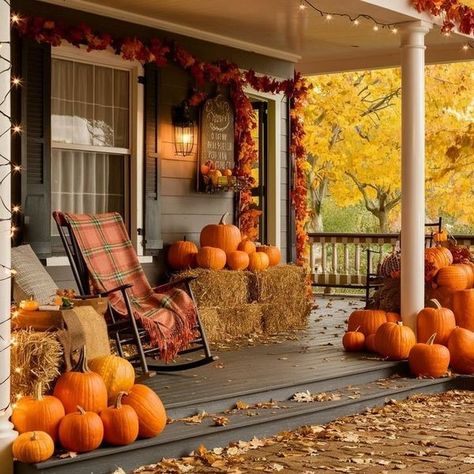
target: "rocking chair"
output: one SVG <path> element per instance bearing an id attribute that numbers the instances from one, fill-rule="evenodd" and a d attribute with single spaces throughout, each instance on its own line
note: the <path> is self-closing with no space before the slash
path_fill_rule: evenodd
<path id="1" fill-rule="evenodd" d="M 80 294 L 79 298 L 86 299 L 101 296 L 108 296 L 119 293 L 123 299 L 126 316 L 118 312 L 109 301 L 108 319 L 107 324 L 109 335 L 115 342 L 117 350 L 120 356 L 127 359 L 135 366 L 141 368 L 143 375 L 147 377 L 155 375 L 155 371 L 174 371 L 190 369 L 210 363 L 216 359 L 211 354 L 208 342 L 199 315 L 190 284 L 194 277 L 187 277 L 153 288 L 154 293 L 166 294 L 178 288 L 184 289 L 191 299 L 195 310 L 196 326 L 192 329 L 195 336 L 188 346 L 177 353 L 178 356 L 199 352 L 203 352 L 199 358 L 186 362 L 167 364 L 159 363 L 153 357 L 160 353 L 160 347 L 151 347 L 149 333 L 134 315 L 133 306 L 129 291 L 135 285 L 129 282 L 107 291 L 92 290 L 94 294 L 91 295 L 91 276 L 84 257 L 75 234 L 74 227 L 65 215 L 59 211 L 54 211 L 53 215 L 73 273 Z M 134 345 L 137 353 L 126 356 L 123 345 Z M 109 253 L 109 258 L 114 258 L 113 251 Z M 118 216 L 119 222 L 123 225 L 120 217 Z M 131 245 L 129 241 L 123 244 Z M 142 268 L 138 263 L 140 272 Z"/>

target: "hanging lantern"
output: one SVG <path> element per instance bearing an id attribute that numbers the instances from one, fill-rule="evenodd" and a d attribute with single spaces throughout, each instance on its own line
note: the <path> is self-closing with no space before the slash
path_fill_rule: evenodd
<path id="1" fill-rule="evenodd" d="M 188 156 L 192 154 L 194 146 L 194 132 L 195 124 L 191 117 L 189 107 L 186 101 L 183 101 L 180 105 L 173 108 L 173 116 L 174 140 L 176 154 L 182 156 Z"/>

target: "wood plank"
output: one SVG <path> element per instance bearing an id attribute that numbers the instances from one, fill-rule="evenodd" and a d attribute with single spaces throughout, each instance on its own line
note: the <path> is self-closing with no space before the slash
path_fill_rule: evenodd
<path id="1" fill-rule="evenodd" d="M 226 212 L 229 212 L 233 205 L 233 197 L 229 196 L 218 196 L 200 195 L 195 197 L 181 196 L 162 196 L 162 215 L 174 214 L 178 215 L 184 211 L 188 214 L 201 215 L 209 215 L 209 209 L 212 209 L 212 215 L 221 215 Z"/>

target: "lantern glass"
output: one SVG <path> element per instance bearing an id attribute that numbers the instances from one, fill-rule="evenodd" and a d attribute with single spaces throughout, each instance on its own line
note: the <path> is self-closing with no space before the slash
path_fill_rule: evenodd
<path id="1" fill-rule="evenodd" d="M 186 156 L 192 154 L 194 146 L 194 125 L 191 123 L 175 123 L 174 126 L 174 134 L 175 150 L 177 155 Z"/>

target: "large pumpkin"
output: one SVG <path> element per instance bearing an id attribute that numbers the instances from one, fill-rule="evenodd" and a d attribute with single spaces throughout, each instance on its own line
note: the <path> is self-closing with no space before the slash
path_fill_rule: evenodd
<path id="1" fill-rule="evenodd" d="M 102 442 L 104 433 L 104 429 L 102 421 L 97 413 L 89 411 L 85 411 L 82 407 L 78 406 L 77 411 L 66 415 L 62 420 L 59 427 L 59 439 L 62 446 L 69 451 L 80 453 L 92 451 L 99 447 Z"/>
<path id="2" fill-rule="evenodd" d="M 380 326 L 376 333 L 375 340 L 375 345 L 378 353 L 384 357 L 393 360 L 400 360 L 407 359 L 411 349 L 416 343 L 416 338 L 414 332 L 408 326 L 404 326 L 401 322 L 397 323 L 387 322 Z"/>
<path id="3" fill-rule="evenodd" d="M 414 345 L 410 351 L 408 360 L 411 373 L 416 376 L 433 377 L 435 378 L 445 376 L 448 370 L 450 359 L 450 351 L 443 345 L 434 343 L 437 334 L 433 334 L 424 344 L 420 342 Z"/>
<path id="4" fill-rule="evenodd" d="M 214 247 L 201 247 L 199 250 L 196 258 L 198 266 L 202 268 L 214 270 L 220 270 L 224 268 L 226 263 L 226 253 L 222 249 Z"/>
<path id="5" fill-rule="evenodd" d="M 375 344 L 375 334 L 373 333 L 374 334 L 369 334 L 365 339 L 365 347 L 368 352 L 376 353 L 377 352 Z"/>
<path id="6" fill-rule="evenodd" d="M 462 290 L 468 288 L 470 277 L 465 265 L 461 264 L 454 264 L 441 268 L 436 275 L 436 281 L 439 286 L 444 287 L 455 290 Z"/>
<path id="7" fill-rule="evenodd" d="M 54 454 L 54 441 L 46 432 L 38 431 L 30 431 L 22 434 L 14 440 L 12 447 L 12 453 L 14 458 L 23 463 L 39 463 L 47 460 Z"/>
<path id="8" fill-rule="evenodd" d="M 275 266 L 279 264 L 281 259 L 281 253 L 279 248 L 275 246 L 266 245 L 257 247 L 257 252 L 262 252 L 266 253 L 269 258 L 269 265 L 270 267 Z"/>
<path id="9" fill-rule="evenodd" d="M 448 347 L 451 357 L 451 366 L 457 373 L 464 374 L 474 374 L 474 332 L 468 330 L 463 328 L 455 328 L 451 334 L 448 343 Z"/>
<path id="10" fill-rule="evenodd" d="M 201 247 L 215 247 L 223 250 L 227 254 L 238 249 L 239 244 L 241 241 L 241 234 L 239 228 L 233 225 L 224 223 L 229 213 L 225 213 L 218 224 L 211 224 L 204 227 L 201 232 L 200 237 L 200 243 Z"/>
<path id="11" fill-rule="evenodd" d="M 433 268 L 432 276 L 435 276 L 441 268 L 445 267 L 453 263 L 453 257 L 450 251 L 445 247 L 439 246 L 428 248 L 425 249 L 425 260 L 432 264 Z"/>
<path id="12" fill-rule="evenodd" d="M 43 396 L 42 391 L 42 382 L 37 383 L 35 396 L 25 396 L 18 400 L 13 411 L 11 419 L 16 431 L 20 433 L 31 431 L 42 431 L 48 433 L 55 442 L 57 439 L 59 423 L 66 413 L 60 400 L 53 396 Z"/>
<path id="13" fill-rule="evenodd" d="M 144 438 L 150 438 L 156 436 L 162 432 L 166 425 L 167 418 L 165 409 L 160 399 L 156 393 L 148 387 L 140 384 L 136 384 L 132 388 L 122 399 L 122 404 L 131 406 L 138 415 L 139 425 L 139 437 Z"/>
<path id="14" fill-rule="evenodd" d="M 112 445 L 122 446 L 130 444 L 135 441 L 138 436 L 139 426 L 138 416 L 134 409 L 130 406 L 122 404 L 122 398 L 125 392 L 120 392 L 116 398 L 115 404 L 105 409 L 99 414 L 104 426 L 104 441 Z"/>
<path id="15" fill-rule="evenodd" d="M 434 307 L 426 307 L 419 312 L 417 316 L 417 334 L 418 342 L 425 343 L 434 333 L 435 335 L 434 343 L 447 346 L 448 340 L 452 330 L 456 327 L 456 323 L 454 313 L 448 308 L 443 308 L 437 300 L 434 299 L 429 302 Z"/>
<path id="16" fill-rule="evenodd" d="M 264 270 L 268 268 L 269 266 L 269 258 L 267 254 L 263 252 L 256 252 L 249 255 L 249 267 L 248 265 L 249 270 L 253 271 Z"/>
<path id="17" fill-rule="evenodd" d="M 135 370 L 129 361 L 121 357 L 113 355 L 108 355 L 95 358 L 89 361 L 89 368 L 94 372 L 100 375 L 104 381 L 107 389 L 109 403 L 113 402 L 117 397 L 118 394 L 123 391 L 127 391 L 134 385 L 135 379 Z"/>
<path id="18" fill-rule="evenodd" d="M 348 324 L 348 331 L 354 331 L 359 327 L 361 332 L 366 336 L 370 334 L 376 333 L 377 329 L 383 324 L 387 321 L 385 311 L 377 310 L 357 310 L 353 311 L 349 317 Z"/>
<path id="19" fill-rule="evenodd" d="M 386 314 L 386 318 L 387 322 L 398 322 L 402 321 L 401 315 L 399 313 L 391 312 L 387 312 Z"/>
<path id="20" fill-rule="evenodd" d="M 186 240 L 186 236 L 183 239 L 172 244 L 168 250 L 167 259 L 169 265 L 172 269 L 177 270 L 183 270 L 195 267 L 196 263 L 196 256 L 198 252 L 197 246 L 192 242 Z"/>
<path id="21" fill-rule="evenodd" d="M 78 404 L 85 410 L 97 413 L 107 407 L 107 389 L 102 377 L 98 374 L 89 370 L 87 363 L 85 346 L 81 350 L 79 359 L 77 365 L 70 371 L 66 372 L 59 377 L 54 389 L 54 396 L 58 398 L 62 403 L 65 409 L 66 414 L 76 412 Z"/>
<path id="22" fill-rule="evenodd" d="M 453 292 L 452 297 L 452 307 L 456 321 L 457 326 L 467 329 L 474 332 L 474 289 L 466 289 L 468 290 L 457 291 Z"/>
<path id="23" fill-rule="evenodd" d="M 255 252 L 256 252 L 256 246 L 252 241 L 247 238 L 245 238 L 239 243 L 238 248 L 239 251 L 243 251 L 250 255 L 251 254 Z"/>
<path id="24" fill-rule="evenodd" d="M 227 256 L 227 266 L 232 270 L 244 270 L 248 267 L 249 263 L 249 256 L 246 252 L 237 250 L 237 251 L 230 252 Z"/>

